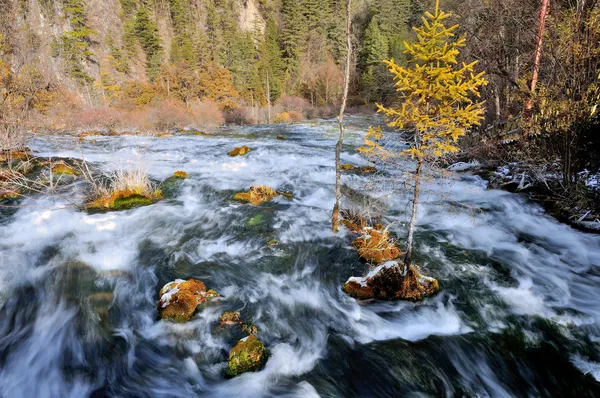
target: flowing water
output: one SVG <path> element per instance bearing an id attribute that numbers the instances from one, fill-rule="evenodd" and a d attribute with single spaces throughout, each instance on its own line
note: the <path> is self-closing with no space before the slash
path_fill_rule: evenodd
<path id="1" fill-rule="evenodd" d="M 20 208 L 0 209 L 0 397 L 251 397 L 549 396 L 600 397 L 600 236 L 578 232 L 546 215 L 542 209 L 522 196 L 486 188 L 486 181 L 467 173 L 449 176 L 442 192 L 434 179 L 428 183 L 431 192 L 419 212 L 416 260 L 425 273 L 438 279 L 443 292 L 421 303 L 397 302 L 357 302 L 340 291 L 344 280 L 369 271 L 349 245 L 352 236 L 345 230 L 335 236 L 330 230 L 330 215 L 334 199 L 334 167 L 335 123 L 326 121 L 315 124 L 226 128 L 213 137 L 182 135 L 164 138 L 140 137 L 92 137 L 83 142 L 81 153 L 69 138 L 36 139 L 29 145 L 40 156 L 85 158 L 89 164 L 108 168 L 141 156 L 153 180 L 163 180 L 180 168 L 190 174 L 174 197 L 140 209 L 92 215 L 75 209 L 59 197 L 42 195 L 19 202 Z M 235 343 L 213 329 L 220 313 L 237 309 L 257 326 L 270 355 L 263 370 L 227 380 L 224 376 L 228 352 Z M 157 320 L 158 289 L 173 279 L 197 277 L 223 296 L 182 325 Z M 233 202 L 230 196 L 255 184 L 263 184 L 294 193 L 293 202 L 281 197 L 259 207 Z M 387 224 L 402 238 L 409 194 L 396 193 L 388 198 Z M 367 124 L 365 120 L 351 119 L 342 161 L 367 164 L 354 149 L 361 141 Z M 343 175 L 344 183 L 356 188 L 364 186 L 371 176 Z M 230 158 L 226 152 L 244 143 L 254 149 L 245 157 Z M 77 197 L 83 186 L 79 181 L 61 187 L 68 195 Z M 465 211 L 454 211 L 443 203 L 466 204 Z M 278 239 L 279 246 L 266 246 L 269 239 Z"/>

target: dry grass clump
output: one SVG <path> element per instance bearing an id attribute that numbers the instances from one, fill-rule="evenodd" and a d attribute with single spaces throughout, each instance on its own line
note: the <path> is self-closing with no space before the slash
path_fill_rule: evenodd
<path id="1" fill-rule="evenodd" d="M 402 253 L 396 244 L 396 240 L 391 236 L 387 229 L 380 225 L 377 225 L 373 227 L 365 227 L 361 230 L 362 234 L 352 242 L 352 246 L 356 248 L 360 257 L 368 262 L 372 264 L 378 264 L 393 260 L 399 257 Z"/>
<path id="2" fill-rule="evenodd" d="M 249 153 L 251 150 L 249 147 L 244 145 L 244 146 L 239 147 L 235 147 L 232 151 L 229 152 L 229 156 L 243 156 Z"/>
<path id="3" fill-rule="evenodd" d="M 102 209 L 106 210 L 111 209 L 117 210 L 130 208 L 138 206 L 148 205 L 158 200 L 162 199 L 162 193 L 150 179 L 143 167 L 138 166 L 129 170 L 121 168 L 109 175 L 108 181 L 102 184 L 98 183 L 90 177 L 93 187 L 92 199 L 85 207 L 89 209 Z"/>
<path id="4" fill-rule="evenodd" d="M 292 200 L 292 194 L 289 192 L 282 192 L 274 190 L 270 187 L 263 185 L 258 186 L 252 186 L 248 192 L 241 192 L 234 195 L 233 199 L 241 201 L 250 203 L 257 206 L 268 201 L 280 195 Z"/>

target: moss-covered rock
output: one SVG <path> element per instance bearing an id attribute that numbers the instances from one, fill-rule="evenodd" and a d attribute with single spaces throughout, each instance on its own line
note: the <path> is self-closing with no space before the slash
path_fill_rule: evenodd
<path id="1" fill-rule="evenodd" d="M 186 280 L 178 279 L 165 285 L 161 290 L 159 296 L 158 308 L 161 319 L 168 320 L 181 323 L 189 321 L 199 305 L 207 301 L 209 298 L 218 296 L 217 292 L 213 290 L 206 291 L 206 285 L 201 281 L 193 279 Z"/>
<path id="2" fill-rule="evenodd" d="M 113 211 L 125 210 L 143 206 L 151 205 L 156 201 L 162 199 L 162 191 L 157 191 L 151 194 L 147 195 L 129 191 L 118 191 L 107 197 L 100 197 L 91 202 L 86 205 L 86 209 L 94 211 L 102 211 L 115 210 Z"/>
<path id="3" fill-rule="evenodd" d="M 9 200 L 18 198 L 21 194 L 22 193 L 18 190 L 14 189 L 0 189 L 0 201 Z"/>
<path id="4" fill-rule="evenodd" d="M 51 170 L 53 174 L 58 175 L 66 175 L 75 176 L 78 174 L 73 167 L 70 166 L 64 163 L 58 163 L 53 166 Z"/>
<path id="5" fill-rule="evenodd" d="M 250 203 L 257 206 L 261 204 L 269 201 L 277 196 L 281 195 L 291 200 L 293 197 L 291 192 L 283 192 L 277 191 L 265 185 L 259 186 L 252 186 L 248 192 L 241 192 L 234 195 L 233 199 L 236 200 Z"/>
<path id="6" fill-rule="evenodd" d="M 244 146 L 239 147 L 235 147 L 232 151 L 229 152 L 229 156 L 244 156 L 250 152 L 251 150 L 249 147 L 244 145 Z"/>
<path id="7" fill-rule="evenodd" d="M 279 245 L 279 241 L 276 239 L 271 239 L 266 242 L 267 247 L 268 246 L 275 246 Z"/>
<path id="8" fill-rule="evenodd" d="M 246 224 L 248 226 L 256 226 L 260 225 L 264 223 L 264 217 L 262 214 L 258 214 L 248 219 L 248 220 Z"/>
<path id="9" fill-rule="evenodd" d="M 266 354 L 264 345 L 255 335 L 251 335 L 241 340 L 232 349 L 229 356 L 228 365 L 226 373 L 228 377 L 234 377 L 245 372 L 254 371 L 259 370 L 266 358 Z"/>
<path id="10" fill-rule="evenodd" d="M 116 198 L 113 203 L 111 209 L 118 210 L 124 210 L 133 208 L 138 207 L 150 205 L 153 203 L 151 199 L 143 195 L 134 194 L 128 196 L 120 197 Z"/>
<path id="11" fill-rule="evenodd" d="M 258 327 L 252 322 L 243 322 L 241 326 L 243 332 L 248 335 L 254 335 L 258 334 Z"/>
<path id="12" fill-rule="evenodd" d="M 341 164 L 340 167 L 341 170 L 346 172 L 350 172 L 364 174 L 369 174 L 374 173 L 377 171 L 376 167 L 372 166 L 357 166 L 350 164 Z"/>
<path id="13" fill-rule="evenodd" d="M 380 265 L 373 270 L 365 278 L 352 277 L 344 284 L 343 291 L 354 298 L 361 299 L 375 299 L 389 300 L 400 299 L 404 300 L 419 301 L 426 297 L 436 294 L 439 290 L 439 285 L 438 281 L 432 278 L 421 275 L 415 267 L 411 266 L 404 273 L 404 266 L 396 261 L 390 261 Z"/>
<path id="14" fill-rule="evenodd" d="M 219 316 L 219 323 L 222 325 L 229 325 L 240 324 L 243 322 L 241 318 L 241 314 L 240 313 L 236 311 L 237 312 L 226 312 Z"/>

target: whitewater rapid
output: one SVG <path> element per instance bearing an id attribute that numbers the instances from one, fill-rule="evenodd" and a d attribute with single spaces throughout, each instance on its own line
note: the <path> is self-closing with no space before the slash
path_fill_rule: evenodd
<path id="1" fill-rule="evenodd" d="M 90 165 L 110 170 L 141 158 L 152 179 L 160 182 L 180 169 L 189 174 L 175 197 L 149 206 L 121 212 L 92 214 L 74 209 L 62 196 L 35 195 L 20 202 L 20 208 L 0 213 L 0 397 L 73 397 L 96 396 L 143 397 L 253 397 L 276 396 L 295 397 L 491 396 L 599 396 L 600 388 L 600 236 L 582 233 L 557 222 L 524 196 L 486 189 L 486 181 L 469 173 L 451 174 L 440 183 L 435 177 L 427 180 L 418 219 L 416 259 L 425 274 L 439 279 L 442 293 L 421 303 L 395 302 L 358 303 L 340 291 L 345 279 L 368 272 L 350 246 L 351 236 L 346 230 L 334 235 L 329 228 L 334 198 L 334 148 L 337 137 L 334 120 L 294 125 L 227 127 L 209 137 L 181 133 L 171 137 L 89 137 L 81 144 L 69 137 L 36 138 L 29 144 L 37 157 L 84 158 Z M 223 377 L 229 350 L 234 343 L 212 330 L 221 312 L 236 310 L 256 324 L 270 355 L 264 369 L 228 380 Z M 156 307 L 159 289 L 172 279 L 197 277 L 224 296 L 184 325 L 158 321 Z M 259 208 L 231 201 L 232 194 L 260 183 L 295 194 L 292 201 L 280 197 Z M 386 222 L 403 239 L 409 192 L 390 191 L 384 196 L 388 207 Z M 351 117 L 342 158 L 343 163 L 368 164 L 356 151 L 370 121 Z M 77 181 L 61 188 L 72 201 L 82 199 L 84 184 Z M 372 176 L 343 175 L 344 184 L 363 189 Z M 231 158 L 226 153 L 240 144 L 253 148 L 248 156 Z M 261 216 L 258 225 L 247 224 L 253 216 Z M 265 245 L 270 238 L 280 241 L 275 247 Z M 393 169 L 385 175 L 400 178 Z M 462 203 L 462 211 L 450 204 Z"/>

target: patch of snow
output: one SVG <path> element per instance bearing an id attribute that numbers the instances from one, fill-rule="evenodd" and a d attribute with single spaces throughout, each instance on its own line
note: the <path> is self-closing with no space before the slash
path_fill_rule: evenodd
<path id="1" fill-rule="evenodd" d="M 480 165 L 479 161 L 474 160 L 473 161 L 467 162 L 458 162 L 453 164 L 448 167 L 448 170 L 453 171 L 463 171 L 479 167 Z"/>
<path id="2" fill-rule="evenodd" d="M 366 287 L 367 285 L 366 278 L 358 277 L 350 277 L 347 281 L 346 283 L 353 282 L 358 284 L 362 287 Z"/>
<path id="3" fill-rule="evenodd" d="M 389 261 L 379 265 L 369 273 L 366 277 L 366 279 L 369 279 L 375 277 L 381 270 L 385 268 L 386 269 L 392 268 L 399 265 L 400 264 L 396 261 Z"/>
<path id="4" fill-rule="evenodd" d="M 165 293 L 161 296 L 162 308 L 163 308 L 167 307 L 170 303 L 171 297 L 179 291 L 179 287 L 175 287 L 170 289 Z M 177 286 L 179 285 L 178 283 Z"/>

